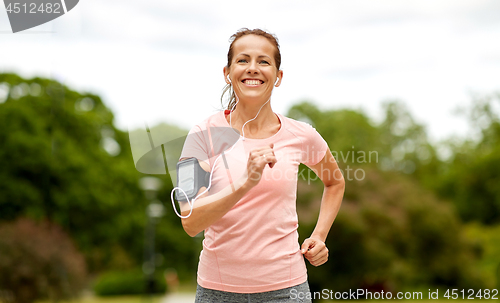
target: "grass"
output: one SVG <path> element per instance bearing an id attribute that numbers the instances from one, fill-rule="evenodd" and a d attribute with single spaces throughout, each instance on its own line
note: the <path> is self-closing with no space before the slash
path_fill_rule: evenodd
<path id="1" fill-rule="evenodd" d="M 90 291 L 87 291 L 85 295 L 80 298 L 74 300 L 66 301 L 58 301 L 58 303 L 161 303 L 166 296 L 163 294 L 156 295 L 150 298 L 149 296 L 145 295 L 131 295 L 117 296 L 101 297 L 93 295 Z M 194 294 L 196 291 L 196 284 L 190 283 L 181 283 L 175 292 L 181 294 L 185 293 L 189 293 Z M 53 303 L 53 301 L 47 300 L 38 301 L 35 303 Z M 3 302 L 0 298 L 0 303 L 4 303 Z"/>
<path id="2" fill-rule="evenodd" d="M 494 287 L 500 288 L 500 224 L 492 226 L 486 226 L 475 223 L 470 223 L 465 226 L 466 236 L 477 243 L 482 247 L 482 257 L 478 264 L 478 268 L 482 271 L 489 281 L 497 281 L 492 283 Z"/>
<path id="3" fill-rule="evenodd" d="M 163 297 L 164 296 L 154 296 L 150 298 L 146 296 L 115 296 L 111 297 L 91 297 L 83 298 L 71 301 L 59 301 L 59 303 L 160 303 Z M 40 301 L 39 303 L 53 303 L 50 301 Z"/>

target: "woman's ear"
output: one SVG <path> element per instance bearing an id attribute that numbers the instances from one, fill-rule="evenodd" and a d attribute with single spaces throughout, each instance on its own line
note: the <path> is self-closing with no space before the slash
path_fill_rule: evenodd
<path id="1" fill-rule="evenodd" d="M 223 69 L 224 79 L 227 84 L 232 84 L 232 83 L 229 76 L 229 70 L 226 65 Z"/>
<path id="2" fill-rule="evenodd" d="M 281 83 L 283 76 L 283 71 L 281 70 L 279 70 L 277 74 L 277 79 L 274 86 L 277 87 L 279 87 Z"/>

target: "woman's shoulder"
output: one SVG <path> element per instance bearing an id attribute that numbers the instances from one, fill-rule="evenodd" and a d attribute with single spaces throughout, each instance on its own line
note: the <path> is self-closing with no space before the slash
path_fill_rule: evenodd
<path id="1" fill-rule="evenodd" d="M 202 121 L 194 126 L 192 130 L 204 130 L 210 127 L 222 127 L 226 126 L 227 122 L 225 119 L 224 115 L 224 111 L 217 111 L 211 115 L 206 118 Z"/>
<path id="2" fill-rule="evenodd" d="M 309 123 L 304 121 L 297 120 L 278 114 L 280 119 L 284 125 L 283 124 L 284 128 L 290 131 L 297 133 L 306 134 L 312 132 L 317 132 L 315 128 Z"/>

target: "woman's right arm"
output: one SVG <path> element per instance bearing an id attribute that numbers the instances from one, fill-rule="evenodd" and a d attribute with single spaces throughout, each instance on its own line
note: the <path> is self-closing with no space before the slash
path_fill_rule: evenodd
<path id="1" fill-rule="evenodd" d="M 260 148 L 251 151 L 248 157 L 246 174 L 234 182 L 234 191 L 232 186 L 227 186 L 219 192 L 209 196 L 203 196 L 195 200 L 192 212 L 190 216 L 186 218 L 182 218 L 182 225 L 187 234 L 193 237 L 210 226 L 225 215 L 250 189 L 257 185 L 261 178 L 264 169 L 267 163 L 272 168 L 276 162 L 276 158 L 273 151 L 273 145 Z M 181 216 L 187 216 L 190 212 L 190 207 L 187 202 L 181 202 Z M 204 188 L 199 191 L 203 192 Z"/>

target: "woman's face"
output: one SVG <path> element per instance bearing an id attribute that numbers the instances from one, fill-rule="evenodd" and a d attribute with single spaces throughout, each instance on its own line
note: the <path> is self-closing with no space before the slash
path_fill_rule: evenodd
<path id="1" fill-rule="evenodd" d="M 224 72 L 226 83 L 230 83 L 227 78 L 230 78 L 234 90 L 239 99 L 245 101 L 254 101 L 258 103 L 265 102 L 271 97 L 272 90 L 276 82 L 276 87 L 280 85 L 283 72 L 278 70 L 274 58 L 276 48 L 267 38 L 256 35 L 246 35 L 236 40 L 233 45 L 233 56 L 231 64 L 229 68 L 225 67 Z"/>

